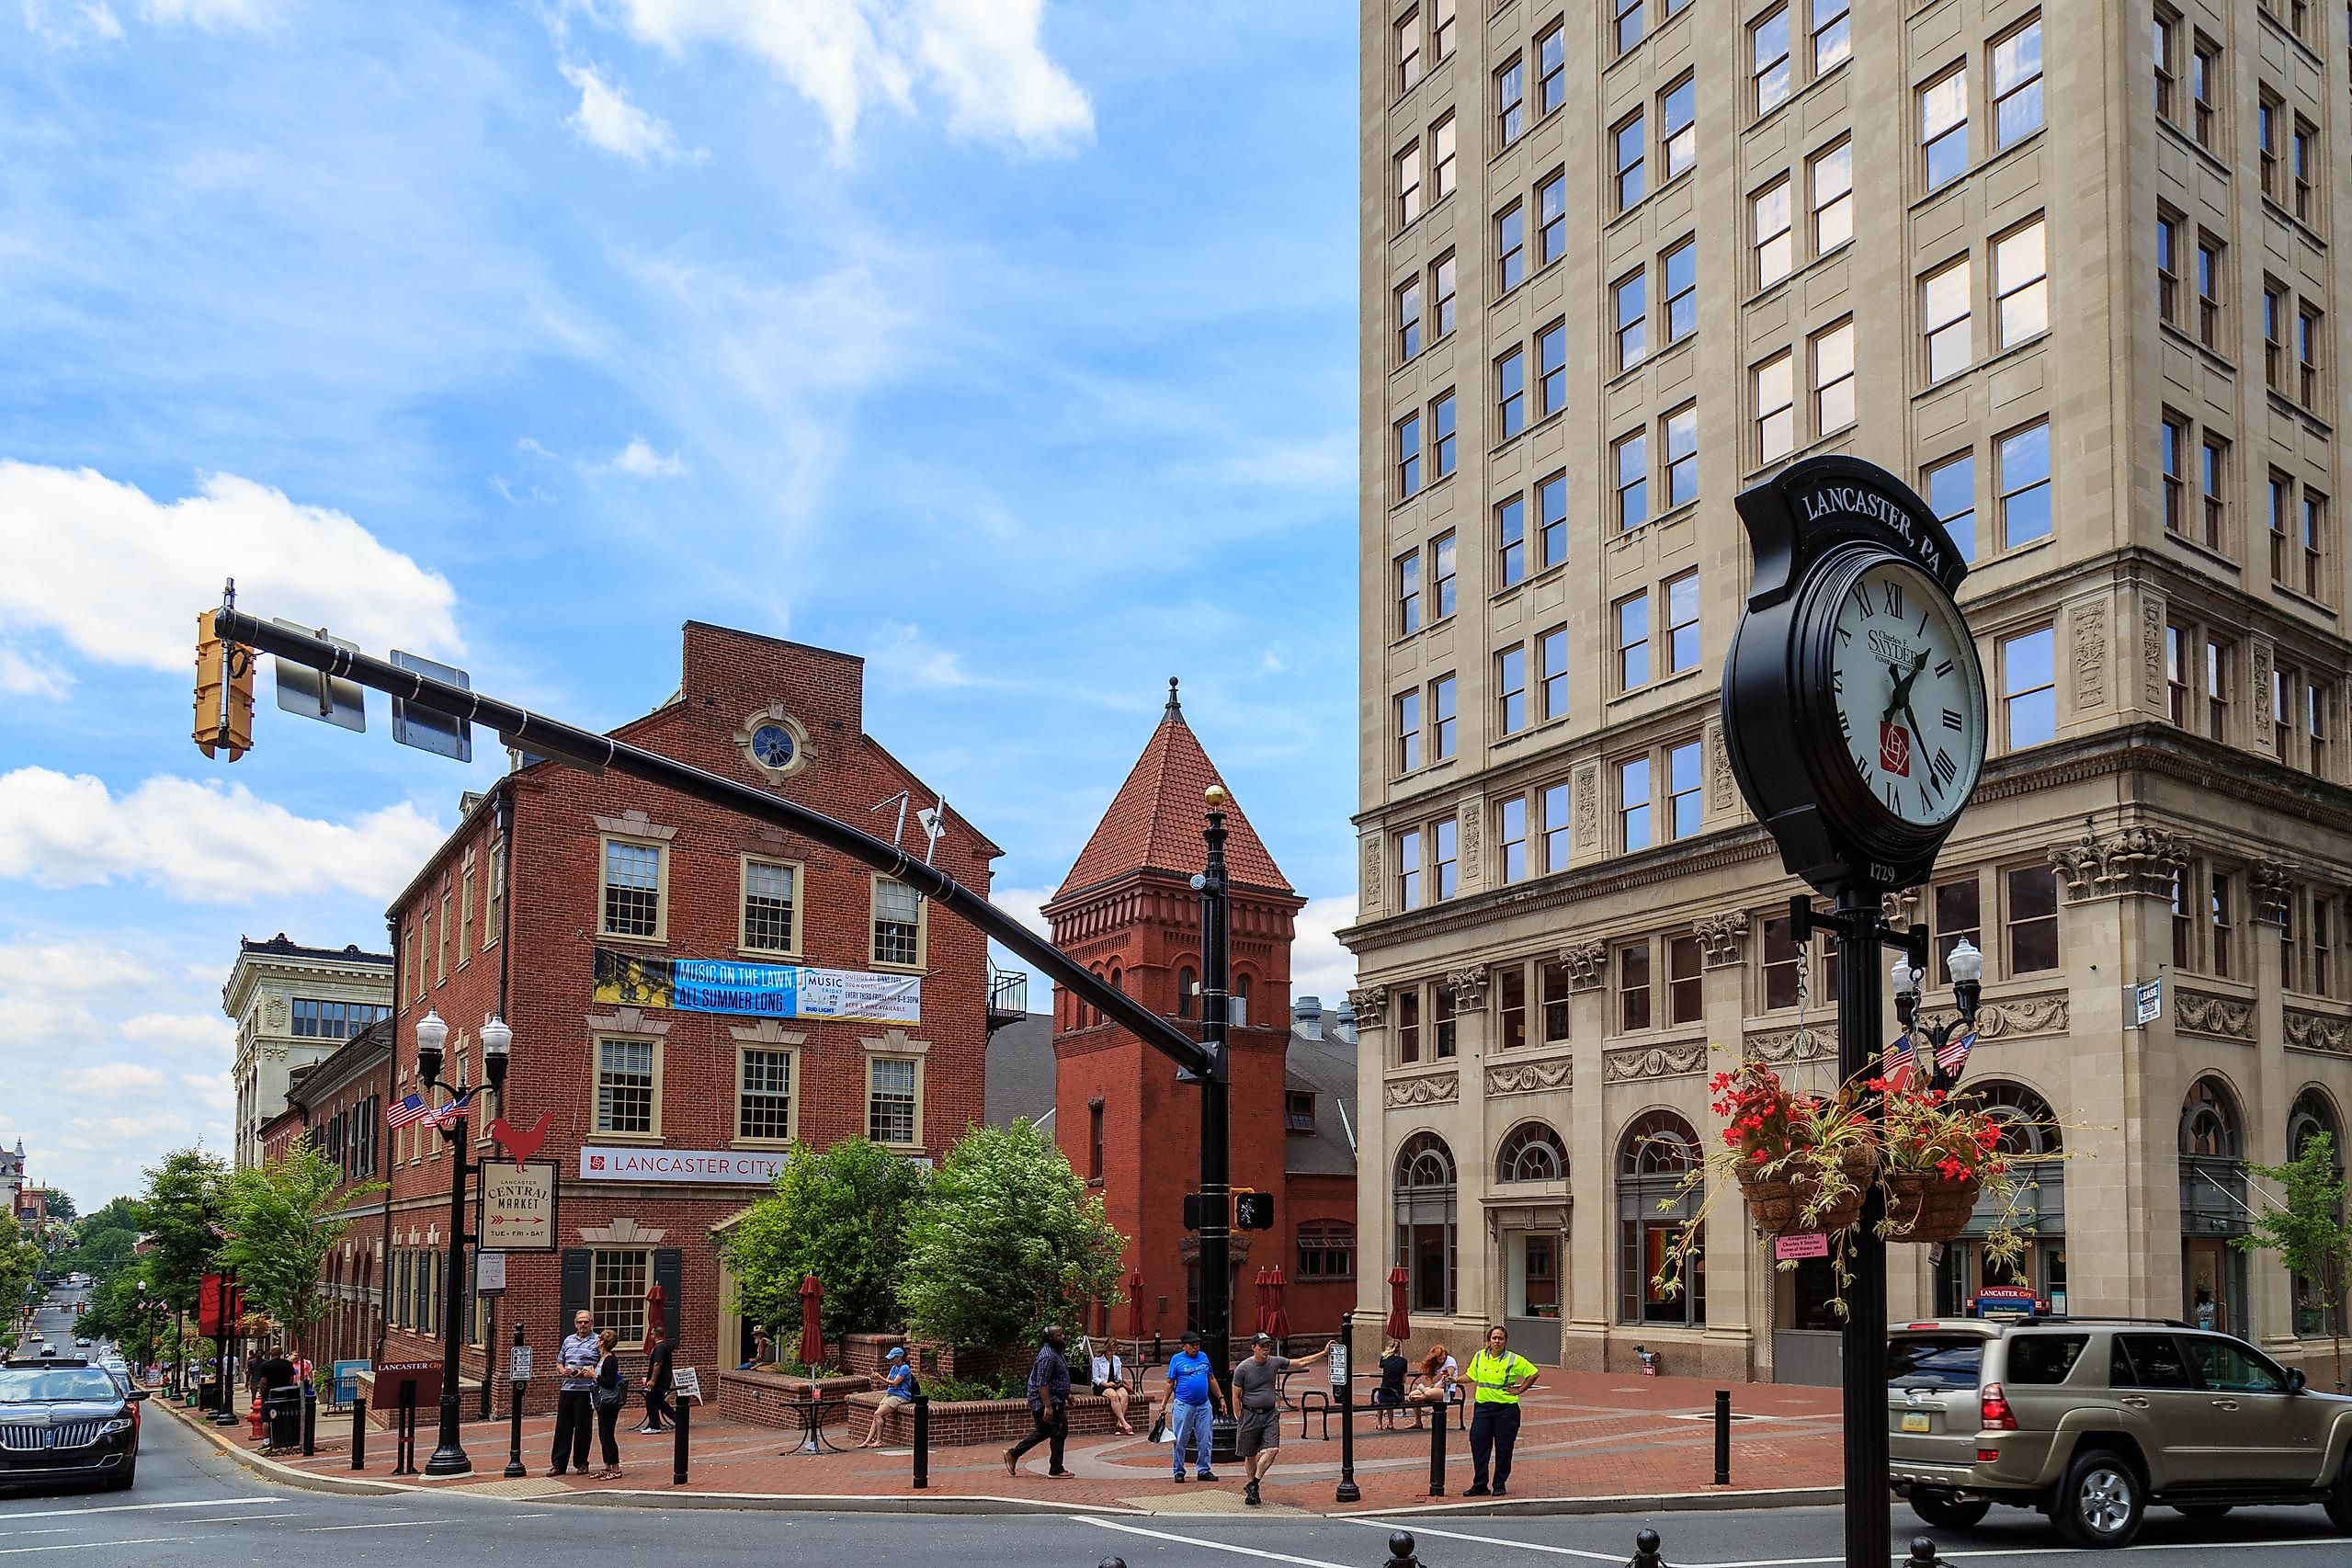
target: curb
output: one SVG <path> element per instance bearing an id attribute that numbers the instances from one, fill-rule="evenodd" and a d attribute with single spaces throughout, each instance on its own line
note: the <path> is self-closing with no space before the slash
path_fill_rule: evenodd
<path id="1" fill-rule="evenodd" d="M 281 1483 L 303 1489 L 348 1494 L 380 1495 L 421 1489 L 388 1482 L 349 1479 L 289 1466 L 248 1450 L 187 1407 L 174 1402 L 163 1405 L 169 1414 L 212 1446 L 215 1450 L 250 1471 Z"/>
<path id="2" fill-rule="evenodd" d="M 1356 1508 L 1333 1512 L 1324 1517 L 1345 1520 L 1395 1517 L 1498 1517 L 1731 1511 L 1843 1506 L 1846 1494 L 1842 1487 L 1710 1491 L 1688 1494 L 1645 1494 L 1471 1501 L 1459 1504 L 1433 1503 L 1399 1508 Z"/>

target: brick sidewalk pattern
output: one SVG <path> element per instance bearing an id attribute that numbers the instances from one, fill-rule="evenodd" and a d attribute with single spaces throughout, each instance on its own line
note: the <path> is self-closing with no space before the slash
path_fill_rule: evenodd
<path id="1" fill-rule="evenodd" d="M 505 1482 L 510 1432 L 505 1421 L 465 1423 L 461 1438 L 475 1471 L 464 1480 L 431 1483 L 503 1494 L 551 1495 L 563 1491 L 640 1490 L 812 1497 L 1005 1497 L 1044 1505 L 1218 1513 L 1242 1507 L 1238 1462 L 1211 1485 L 1171 1483 L 1169 1448 L 1137 1437 L 1073 1438 L 1066 1452 L 1075 1480 L 1046 1479 L 1042 1445 L 1028 1455 L 1017 1478 L 1006 1475 L 999 1445 L 931 1449 L 928 1490 L 912 1490 L 910 1449 L 898 1448 L 811 1455 L 788 1448 L 797 1435 L 698 1414 L 691 1425 L 690 1484 L 672 1487 L 673 1437 L 620 1431 L 622 1480 L 548 1477 L 551 1417 L 526 1417 L 521 1448 L 528 1481 Z M 1721 1493 L 1712 1483 L 1714 1385 L 1700 1381 L 1550 1370 L 1527 1400 L 1509 1494 L 1516 1499 Z M 1733 1388 L 1732 1492 L 1837 1486 L 1842 1477 L 1837 1391 L 1752 1383 Z M 1429 1503 L 1427 1431 L 1375 1432 L 1358 1410 L 1355 1471 L 1364 1510 Z M 1283 1459 L 1263 1487 L 1267 1506 L 1332 1512 L 1339 1461 L 1337 1420 L 1327 1441 L 1313 1412 L 1302 1440 L 1298 1411 L 1285 1411 Z M 390 1432 L 370 1427 L 362 1472 L 348 1465 L 349 1420 L 321 1414 L 317 1456 L 274 1455 L 281 1463 L 342 1478 L 389 1479 L 395 1448 Z M 1456 1426 L 1448 1432 L 1447 1501 L 1458 1500 L 1471 1483 L 1467 1434 Z M 435 1445 L 435 1413 L 419 1411 L 417 1462 L 421 1465 Z M 826 1428 L 829 1440 L 846 1445 L 849 1432 L 837 1421 Z M 862 1409 L 853 1418 L 860 1436 L 869 1416 Z M 239 1426 L 238 1446 L 255 1448 Z M 634 1401 L 624 1419 L 640 1419 Z"/>

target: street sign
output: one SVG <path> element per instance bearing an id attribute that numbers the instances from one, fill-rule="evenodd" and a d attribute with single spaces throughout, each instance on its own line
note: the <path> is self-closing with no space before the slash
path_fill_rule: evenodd
<path id="1" fill-rule="evenodd" d="M 472 760 L 471 723 L 455 716 L 422 707 L 412 707 L 396 695 L 392 703 L 392 732 L 395 742 L 466 763 Z M 390 652 L 390 662 L 397 666 L 464 689 L 470 689 L 470 678 L 465 671 L 394 649 Z"/>
<path id="2" fill-rule="evenodd" d="M 673 1391 L 678 1399 L 692 1399 L 699 1403 L 701 1399 L 699 1384 L 699 1371 L 695 1367 L 677 1368 L 673 1374 Z"/>
<path id="3" fill-rule="evenodd" d="M 513 1346 L 510 1354 L 510 1381 L 526 1382 L 530 1380 L 532 1368 L 532 1351 L 528 1345 Z"/>
<path id="4" fill-rule="evenodd" d="M 2128 988 L 2128 999 L 2135 1010 L 2135 1027 L 2143 1028 L 2161 1017 L 2163 1009 L 2163 980 L 2159 977 Z"/>
<path id="5" fill-rule="evenodd" d="M 558 1167 L 552 1163 L 517 1164 L 483 1160 L 479 1166 L 482 1173 L 479 1233 L 479 1245 L 490 1252 L 547 1252 L 558 1249 L 556 1227 Z"/>
<path id="6" fill-rule="evenodd" d="M 1829 1256 L 1829 1238 L 1824 1232 L 1778 1236 L 1774 1242 L 1775 1261 L 1788 1261 L 1824 1258 Z"/>
<path id="7" fill-rule="evenodd" d="M 1335 1342 L 1330 1346 L 1328 1358 L 1329 1379 L 1332 1388 L 1336 1389 L 1346 1387 L 1349 1379 L 1348 1348 L 1344 1342 Z"/>
<path id="8" fill-rule="evenodd" d="M 483 1294 L 503 1293 L 506 1288 L 506 1256 L 504 1252 L 486 1250 L 476 1254 L 476 1290 Z"/>
<path id="9" fill-rule="evenodd" d="M 279 656 L 273 660 L 277 701 L 279 709 L 312 717 L 357 732 L 365 732 L 364 691 L 358 685 Z M 356 654 L 360 651 L 356 643 L 327 636 L 322 629 L 314 634 L 335 646 Z M 272 624 L 298 633 L 312 634 L 312 629 L 275 617 Z"/>

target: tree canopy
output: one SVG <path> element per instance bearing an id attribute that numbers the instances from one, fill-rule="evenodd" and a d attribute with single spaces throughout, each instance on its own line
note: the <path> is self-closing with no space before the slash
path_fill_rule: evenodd
<path id="1" fill-rule="evenodd" d="M 281 1158 L 263 1165 L 234 1170 L 223 1187 L 222 1206 L 228 1235 L 219 1251 L 221 1264 L 234 1269 L 249 1301 L 274 1321 L 292 1344 L 300 1344 L 326 1311 L 318 1290 L 324 1266 L 348 1226 L 331 1217 L 335 1211 L 382 1188 L 380 1182 L 346 1189 L 341 1165 L 329 1160 L 307 1140 L 300 1140 Z"/>
<path id="2" fill-rule="evenodd" d="M 806 1275 L 816 1275 L 825 1290 L 820 1314 L 826 1336 L 896 1327 L 903 1320 L 900 1290 L 904 1230 L 925 1186 L 921 1168 L 869 1140 L 856 1137 L 820 1152 L 796 1146 L 774 1180 L 773 1188 L 724 1234 L 721 1251 L 738 1282 L 738 1311 L 772 1328 L 793 1334 L 801 1321 L 800 1287 Z"/>
<path id="3" fill-rule="evenodd" d="M 211 1226 L 220 1219 L 228 1170 L 218 1157 L 198 1147 L 175 1151 L 145 1172 L 146 1187 L 142 1199 L 155 1266 L 153 1278 L 165 1302 L 177 1312 L 196 1312 L 202 1276 L 210 1269 L 219 1240 Z"/>
<path id="4" fill-rule="evenodd" d="M 2352 1223 L 2346 1217 L 2347 1181 L 2337 1165 L 2333 1134 L 2321 1131 L 2308 1138 L 2294 1158 L 2280 1165 L 2252 1165 L 2254 1172 L 2281 1187 L 2283 1202 L 2262 1206 L 2251 1221 L 2251 1233 L 2233 1241 L 2243 1250 L 2275 1250 L 2294 1278 L 2297 1294 L 2321 1312 L 2332 1331 L 2340 1327 L 2348 1274 L 2352 1274 Z M 2341 1332 L 2335 1333 L 2335 1380 L 2340 1386 L 2344 1378 Z"/>

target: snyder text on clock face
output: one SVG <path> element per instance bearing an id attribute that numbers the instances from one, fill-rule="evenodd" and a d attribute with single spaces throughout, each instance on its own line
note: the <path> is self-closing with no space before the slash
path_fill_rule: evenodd
<path id="1" fill-rule="evenodd" d="M 1944 592 L 1920 570 L 1902 562 L 1881 562 L 1863 573 L 1844 594 L 1836 609 L 1830 653 L 1832 701 L 1848 759 L 1864 788 L 1892 814 L 1912 824 L 1935 825 L 1955 815 L 1971 795 L 1982 764 L 1986 711 L 1966 630 Z"/>

